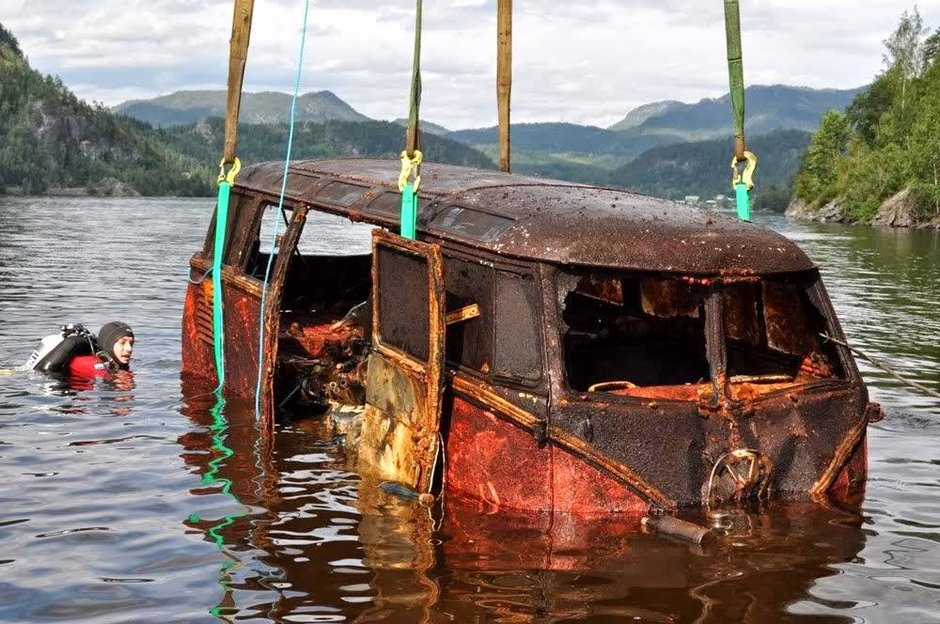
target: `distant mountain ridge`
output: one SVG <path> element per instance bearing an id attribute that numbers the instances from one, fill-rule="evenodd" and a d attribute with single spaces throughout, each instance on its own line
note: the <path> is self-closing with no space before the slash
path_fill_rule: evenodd
<path id="1" fill-rule="evenodd" d="M 732 195 L 730 160 L 731 156 L 731 141 L 726 139 L 712 139 L 703 141 L 667 145 L 651 149 L 638 158 L 612 171 L 606 184 L 671 199 L 681 199 L 688 195 L 698 195 L 708 199 L 720 194 Z M 758 155 L 758 166 L 755 172 L 755 186 L 758 193 L 770 188 L 783 189 L 789 188 L 798 169 L 800 159 L 812 139 L 812 133 L 802 130 L 775 130 L 753 138 L 748 147 Z"/>
<path id="2" fill-rule="evenodd" d="M 223 90 L 182 91 L 148 100 L 127 101 L 111 110 L 83 103 L 54 77 L 43 77 L 29 67 L 14 37 L 0 25 L 0 84 L 21 85 L 21 89 L 0 89 L 0 129 L 0 187 L 30 193 L 79 187 L 95 193 L 209 194 L 220 147 L 227 93 Z M 691 104 L 674 101 L 653 102 L 636 108 L 609 129 L 565 123 L 515 124 L 512 131 L 513 171 L 569 180 L 639 189 L 662 196 L 707 195 L 727 190 L 727 164 L 731 151 L 731 113 L 728 95 Z M 761 156 L 760 183 L 787 193 L 792 173 L 821 117 L 829 109 L 844 110 L 862 90 L 818 90 L 777 85 L 750 87 L 747 91 L 748 142 Z M 401 122 L 372 121 L 328 90 L 301 95 L 297 108 L 298 158 L 344 156 L 395 157 L 401 145 Z M 280 157 L 286 138 L 291 96 L 283 92 L 245 93 L 240 114 L 239 153 L 247 162 Z M 424 121 L 426 159 L 489 169 L 498 153 L 497 127 L 454 131 Z M 165 171 L 167 175 L 151 176 L 153 170 Z"/>
<path id="3" fill-rule="evenodd" d="M 224 133 L 221 115 L 210 120 L 159 128 L 79 99 L 57 77 L 45 76 L 31 68 L 15 37 L 0 24 L 0 195 L 7 193 L 38 195 L 49 193 L 79 195 L 211 195 L 216 189 L 215 182 Z M 405 135 L 400 125 L 367 120 L 328 91 L 304 95 L 299 107 L 300 116 L 312 118 L 296 125 L 297 142 L 293 154 L 294 158 L 366 157 L 397 159 Z M 282 159 L 289 125 L 275 116 L 273 122 L 239 123 L 238 154 L 244 163 Z M 481 168 L 494 168 L 491 159 L 472 147 L 428 132 L 423 147 L 430 160 Z M 192 115 L 200 107 L 211 111 L 224 106 L 224 97 L 203 92 L 183 92 L 151 102 L 134 102 L 127 105 L 159 106 L 163 114 Z M 242 109 L 250 115 L 266 115 L 266 105 L 278 106 L 290 96 L 273 94 L 255 94 Z M 352 118 L 346 121 L 335 118 L 342 116 Z"/>
<path id="4" fill-rule="evenodd" d="M 124 102 L 112 108 L 113 112 L 128 116 L 156 127 L 166 127 L 196 123 L 212 117 L 225 118 L 227 94 L 225 90 L 180 91 L 150 99 Z M 298 97 L 295 113 L 295 120 L 321 123 L 328 121 L 372 121 L 369 117 L 360 113 L 332 92 L 326 90 L 303 94 Z M 269 92 L 243 93 L 239 114 L 239 122 L 249 124 L 285 123 L 289 121 L 292 95 L 285 93 Z"/>
<path id="5" fill-rule="evenodd" d="M 513 153 L 525 153 L 524 168 L 517 171 L 529 173 L 548 171 L 560 173 L 583 171 L 585 158 L 594 159 L 596 166 L 609 167 L 610 159 L 620 159 L 619 166 L 636 158 L 648 150 L 666 145 L 731 138 L 732 124 L 730 98 L 727 94 L 720 98 L 702 100 L 694 104 L 671 101 L 655 102 L 641 106 L 629 112 L 625 118 L 606 129 L 560 122 L 513 124 L 511 134 Z M 815 131 L 822 116 L 829 109 L 844 110 L 865 87 L 844 90 L 828 89 L 820 90 L 777 85 L 773 86 L 753 86 L 746 89 L 746 134 L 748 139 L 780 130 Z M 493 155 L 498 145 L 498 127 L 453 131 L 448 136 Z M 560 166 L 565 160 L 571 163 L 570 170 Z M 592 174 L 586 182 L 594 181 L 596 176 Z"/>
<path id="6" fill-rule="evenodd" d="M 844 90 L 832 89 L 815 89 L 782 85 L 755 85 L 745 89 L 745 131 L 749 134 L 763 134 L 779 129 L 815 130 L 822 115 L 829 109 L 843 110 L 865 87 Z M 707 98 L 693 104 L 671 101 L 656 102 L 644 105 L 632 111 L 622 120 L 608 128 L 615 131 L 641 130 L 647 133 L 662 132 L 682 137 L 700 139 L 715 137 L 706 136 L 713 133 L 727 133 L 731 127 L 731 110 L 730 95 L 726 94 L 718 98 Z"/>

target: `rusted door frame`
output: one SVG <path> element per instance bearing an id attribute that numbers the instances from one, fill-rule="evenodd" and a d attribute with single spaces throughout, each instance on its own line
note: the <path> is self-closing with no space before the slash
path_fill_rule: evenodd
<path id="1" fill-rule="evenodd" d="M 264 337 L 262 367 L 258 374 L 262 375 L 260 406 L 262 423 L 265 429 L 273 431 L 274 421 L 274 410 L 273 383 L 276 366 L 278 349 L 278 336 L 281 314 L 281 304 L 284 286 L 290 264 L 293 259 L 298 241 L 306 220 L 309 206 L 301 205 L 292 208 L 293 216 L 277 247 L 277 256 L 265 297 L 264 322 Z"/>
<path id="2" fill-rule="evenodd" d="M 385 230 L 377 229 L 372 231 L 373 263 L 372 271 L 373 341 L 374 351 L 402 370 L 407 375 L 419 382 L 419 386 L 425 389 L 425 408 L 428 412 L 422 420 L 426 426 L 415 433 L 416 454 L 419 470 L 416 481 L 410 484 L 420 491 L 428 491 L 432 485 L 434 461 L 438 453 L 443 394 L 445 343 L 445 294 L 441 245 L 406 239 Z M 378 288 L 380 270 L 377 251 L 383 246 L 423 258 L 427 261 L 428 289 L 428 362 L 422 362 L 412 355 L 383 341 L 381 333 L 381 306 Z"/>

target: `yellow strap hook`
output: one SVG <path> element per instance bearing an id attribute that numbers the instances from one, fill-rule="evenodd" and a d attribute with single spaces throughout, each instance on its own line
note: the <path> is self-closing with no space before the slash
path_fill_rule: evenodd
<path id="1" fill-rule="evenodd" d="M 749 151 L 743 151 L 743 159 L 739 159 L 737 156 L 733 156 L 731 163 L 732 174 L 732 188 L 738 184 L 744 183 L 749 191 L 754 187 L 753 176 L 756 169 L 758 160 L 756 155 Z M 745 164 L 742 172 L 740 165 L 743 161 Z"/>
<path id="2" fill-rule="evenodd" d="M 216 182 L 220 185 L 223 181 L 227 181 L 230 185 L 234 185 L 235 178 L 241 168 L 241 164 L 239 158 L 235 157 L 233 162 L 231 163 L 231 167 L 226 173 L 226 162 L 224 157 L 220 163 L 220 172 Z"/>
<path id="3" fill-rule="evenodd" d="M 398 182 L 399 192 L 403 191 L 405 187 L 409 182 L 410 177 L 414 172 L 414 182 L 412 186 L 413 193 L 417 193 L 420 182 L 420 166 L 423 160 L 423 156 L 421 150 L 414 150 L 413 157 L 409 157 L 406 150 L 401 152 L 400 157 L 402 166 Z"/>

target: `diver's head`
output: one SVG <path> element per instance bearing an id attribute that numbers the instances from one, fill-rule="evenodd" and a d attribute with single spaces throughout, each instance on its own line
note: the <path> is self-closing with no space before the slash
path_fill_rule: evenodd
<path id="1" fill-rule="evenodd" d="M 110 356 L 121 369 L 127 369 L 132 355 L 135 338 L 132 328 L 125 323 L 118 321 L 113 321 L 103 325 L 98 334 L 98 343 L 100 348 Z"/>

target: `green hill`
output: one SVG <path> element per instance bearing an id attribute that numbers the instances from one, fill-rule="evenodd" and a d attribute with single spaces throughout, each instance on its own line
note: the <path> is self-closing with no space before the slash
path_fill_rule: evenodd
<path id="1" fill-rule="evenodd" d="M 885 70 L 877 76 L 869 89 L 855 98 L 844 115 L 834 110 L 826 113 L 802 160 L 795 187 L 795 200 L 787 213 L 794 217 L 911 226 L 928 222 L 940 228 L 940 27 L 929 33 L 915 7 L 911 13 L 905 11 L 895 32 L 885 40 Z"/>
<path id="2" fill-rule="evenodd" d="M 666 198 L 677 199 L 692 195 L 710 198 L 720 194 L 732 195 L 730 162 L 733 148 L 730 138 L 678 144 L 651 149 L 633 161 L 611 172 L 608 184 Z M 802 156 L 811 139 L 811 133 L 799 130 L 779 130 L 753 138 L 748 146 L 759 158 L 755 179 L 756 197 L 765 192 L 778 192 L 791 187 Z M 777 202 L 774 208 L 782 210 L 786 207 L 784 202 Z"/>
<path id="3" fill-rule="evenodd" d="M 755 85 L 745 89 L 746 113 L 745 131 L 751 137 L 778 129 L 815 130 L 822 115 L 829 109 L 843 110 L 864 88 L 844 90 L 828 89 L 816 89 L 779 85 Z M 661 134 L 684 140 L 693 140 L 722 137 L 729 133 L 731 125 L 731 106 L 729 93 L 719 98 L 703 99 L 693 104 L 671 101 L 648 104 L 632 111 L 622 120 L 611 126 L 609 130 L 645 134 Z"/>
<path id="4" fill-rule="evenodd" d="M 70 92 L 58 78 L 42 75 L 30 67 L 13 35 L 0 24 L 0 189 L 36 194 L 59 189 L 81 189 L 93 193 L 123 193 L 192 195 L 205 193 L 210 184 L 211 173 L 209 168 L 168 148 L 148 127 L 126 118 L 115 116 L 103 108 L 90 106 Z"/>
<path id="5" fill-rule="evenodd" d="M 324 123 L 302 122 L 295 125 L 292 159 L 335 157 L 380 157 L 397 158 L 403 148 L 404 132 L 400 125 L 390 122 L 369 121 L 365 122 L 329 121 Z M 223 121 L 217 117 L 193 125 L 164 128 L 159 131 L 162 139 L 182 153 L 202 161 L 217 162 L 222 150 L 224 135 Z M 239 124 L 238 154 L 243 163 L 283 160 L 290 125 L 282 124 Z M 423 136 L 422 149 L 425 159 L 436 162 L 485 168 L 494 168 L 493 162 L 479 151 L 458 142 L 428 133 Z"/>
<path id="6" fill-rule="evenodd" d="M 192 124 L 213 117 L 225 117 L 227 94 L 226 90 L 204 90 L 200 91 L 180 91 L 151 99 L 128 101 L 113 107 L 112 111 L 158 127 Z M 368 117 L 359 113 L 329 90 L 302 94 L 296 101 L 295 121 L 327 122 L 332 120 L 349 121 L 369 121 Z M 291 94 L 277 92 L 243 93 L 239 113 L 240 121 L 248 124 L 277 123 L 288 123 L 290 118 Z"/>

